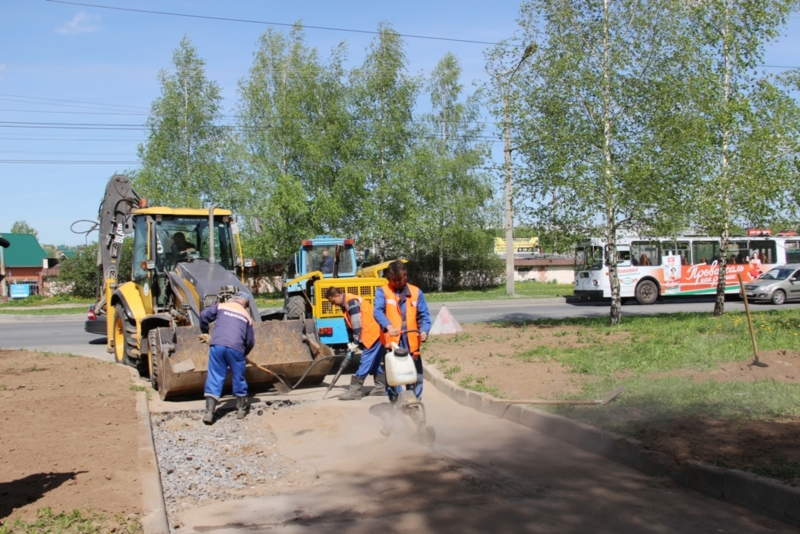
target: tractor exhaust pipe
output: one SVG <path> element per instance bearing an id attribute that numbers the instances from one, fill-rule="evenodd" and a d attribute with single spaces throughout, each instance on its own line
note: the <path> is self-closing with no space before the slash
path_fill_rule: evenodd
<path id="1" fill-rule="evenodd" d="M 208 221 L 209 235 L 209 253 L 208 260 L 211 264 L 216 263 L 215 255 L 214 230 L 214 210 L 217 206 L 217 203 L 212 203 L 209 209 Z"/>

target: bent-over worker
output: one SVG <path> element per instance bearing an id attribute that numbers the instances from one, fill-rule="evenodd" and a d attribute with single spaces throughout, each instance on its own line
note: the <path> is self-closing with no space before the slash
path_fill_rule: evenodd
<path id="1" fill-rule="evenodd" d="M 216 304 L 202 311 L 200 317 L 201 339 L 210 344 L 207 379 L 205 385 L 206 410 L 203 419 L 204 424 L 212 424 L 214 420 L 214 411 L 221 395 L 228 368 L 231 370 L 233 393 L 237 400 L 237 419 L 244 419 L 247 409 L 247 383 L 245 379 L 246 357 L 256 344 L 252 320 L 248 311 L 249 299 L 247 293 L 237 292 L 229 302 Z M 213 334 L 209 342 L 208 331 L 210 322 L 216 323 Z"/>
<path id="2" fill-rule="evenodd" d="M 349 350 L 354 351 L 360 347 L 363 349 L 359 367 L 353 376 L 348 391 L 338 396 L 339 400 L 360 400 L 363 396 L 361 388 L 367 375 L 374 375 L 375 386 L 369 396 L 386 396 L 386 375 L 380 367 L 381 363 L 380 355 L 382 346 L 380 342 L 381 328 L 375 320 L 371 303 L 356 295 L 342 292 L 339 288 L 332 287 L 327 290 L 325 297 L 334 305 L 340 306 L 343 312 L 349 335 L 351 341 L 348 345 Z"/>

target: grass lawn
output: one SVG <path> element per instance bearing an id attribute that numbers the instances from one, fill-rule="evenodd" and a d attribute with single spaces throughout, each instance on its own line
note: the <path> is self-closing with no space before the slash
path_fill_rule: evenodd
<path id="1" fill-rule="evenodd" d="M 425 293 L 426 301 L 433 303 L 439 303 L 489 300 L 498 300 L 518 298 L 553 298 L 569 296 L 573 295 L 573 284 L 559 284 L 535 282 L 517 282 L 515 286 L 516 298 L 506 295 L 505 285 L 485 290 L 470 290 L 438 293 L 431 291 Z M 256 301 L 259 308 L 279 308 L 283 306 L 283 300 L 278 294 L 258 295 Z"/>
<path id="2" fill-rule="evenodd" d="M 0 302 L 0 310 L 5 307 L 21 307 L 38 306 L 51 305 L 74 304 L 84 304 L 88 305 L 93 304 L 96 300 L 68 296 L 44 297 L 37 295 L 33 295 L 23 299 L 10 299 L 6 302 Z"/>
<path id="3" fill-rule="evenodd" d="M 432 292 L 425 292 L 425 297 L 428 302 L 451 302 L 510 299 L 517 298 L 553 298 L 569 296 L 573 295 L 573 284 L 562 284 L 535 282 L 517 282 L 515 286 L 516 297 L 507 296 L 505 285 L 485 290 L 470 290 L 438 293 Z"/>
<path id="4" fill-rule="evenodd" d="M 30 315 L 39 316 L 62 315 L 86 315 L 87 311 L 87 307 L 76 307 L 72 308 L 44 308 L 22 309 L 8 309 L 0 308 L 0 315 Z"/>
<path id="5" fill-rule="evenodd" d="M 599 399 L 618 386 L 624 386 L 625 392 L 608 406 L 538 406 L 534 407 L 655 444 L 670 442 L 666 449 L 722 466 L 751 470 L 791 484 L 800 484 L 800 455 L 795 442 L 800 423 L 800 309 L 773 309 L 752 314 L 760 357 L 770 365 L 766 368 L 749 367 L 753 354 L 745 313 L 729 312 L 717 319 L 706 313 L 663 314 L 656 316 L 627 316 L 620 326 L 608 327 L 606 317 L 499 323 L 483 326 L 465 325 L 465 333 L 431 340 L 426 361 L 434 364 L 451 380 L 463 387 L 502 398 L 554 398 L 580 400 Z"/>

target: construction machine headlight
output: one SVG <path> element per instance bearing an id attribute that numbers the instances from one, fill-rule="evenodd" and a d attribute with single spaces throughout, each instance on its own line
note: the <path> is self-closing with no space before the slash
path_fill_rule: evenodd
<path id="1" fill-rule="evenodd" d="M 217 296 L 215 295 L 208 295 L 204 298 L 203 303 L 203 307 L 206 308 L 210 307 L 216 304 L 217 302 Z"/>

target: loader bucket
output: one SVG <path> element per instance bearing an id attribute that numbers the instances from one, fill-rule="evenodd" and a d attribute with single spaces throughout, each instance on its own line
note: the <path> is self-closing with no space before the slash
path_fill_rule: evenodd
<path id="1" fill-rule="evenodd" d="M 151 352 L 151 358 L 156 357 L 157 373 L 156 386 L 162 399 L 181 396 L 202 395 L 207 375 L 209 345 L 199 341 L 200 326 L 184 326 L 173 328 L 158 328 L 155 350 Z M 277 320 L 254 323 L 255 346 L 247 358 L 277 374 L 283 375 L 294 385 L 317 359 L 333 355 L 331 349 L 319 343 L 315 334 L 313 325 L 307 329 L 304 320 Z M 272 375 L 255 367 L 248 366 L 245 375 L 250 392 L 269 389 L 275 379 Z M 319 384 L 330 371 L 336 359 L 331 358 L 316 365 L 304 379 L 303 384 Z M 231 381 L 229 372 L 223 391 L 230 391 Z"/>

